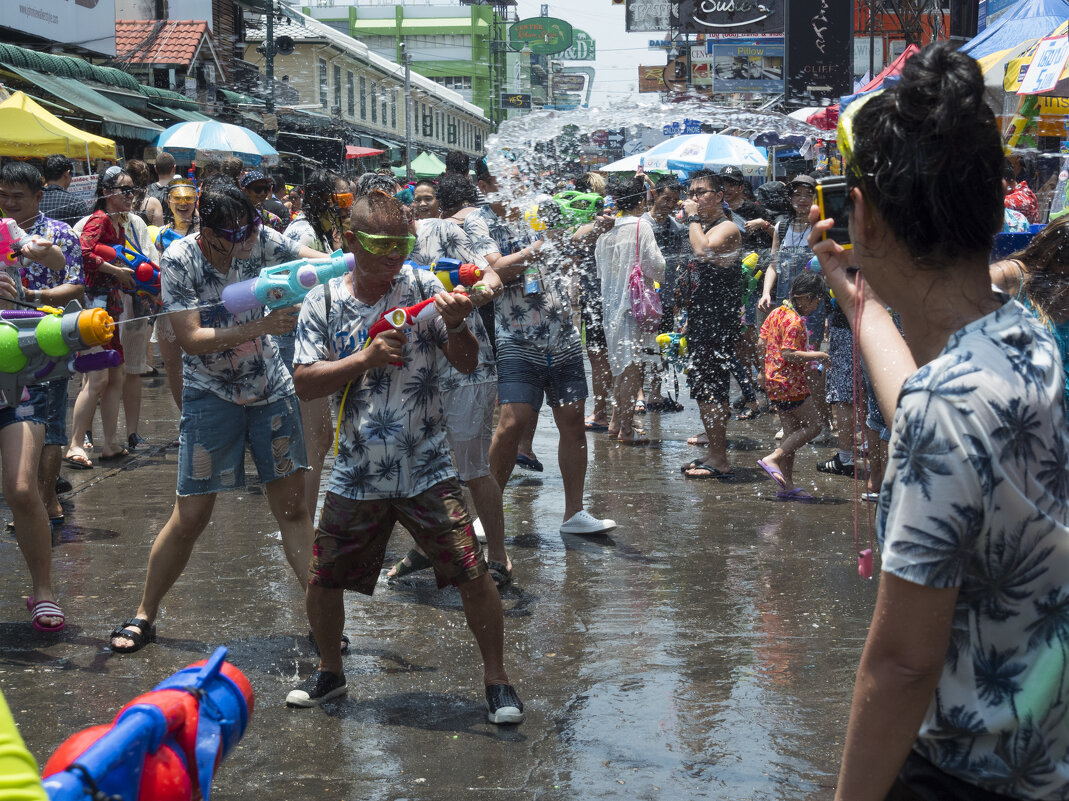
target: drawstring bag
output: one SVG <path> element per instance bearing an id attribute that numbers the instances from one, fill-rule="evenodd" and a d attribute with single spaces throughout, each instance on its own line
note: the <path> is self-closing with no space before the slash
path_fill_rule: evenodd
<path id="1" fill-rule="evenodd" d="M 661 299 L 658 293 L 652 286 L 648 285 L 643 275 L 639 253 L 639 222 L 636 226 L 636 252 L 629 276 L 628 285 L 630 296 L 631 310 L 640 330 L 647 333 L 654 333 L 659 329 L 663 315 L 663 309 Z"/>

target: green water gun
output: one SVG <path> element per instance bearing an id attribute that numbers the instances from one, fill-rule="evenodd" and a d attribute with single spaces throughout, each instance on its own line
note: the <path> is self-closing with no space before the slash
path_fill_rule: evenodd
<path id="1" fill-rule="evenodd" d="M 755 250 L 743 258 L 741 263 L 743 280 L 743 295 L 742 304 L 745 306 L 749 301 L 754 292 L 758 289 L 764 270 L 757 270 L 759 259 L 759 255 Z"/>

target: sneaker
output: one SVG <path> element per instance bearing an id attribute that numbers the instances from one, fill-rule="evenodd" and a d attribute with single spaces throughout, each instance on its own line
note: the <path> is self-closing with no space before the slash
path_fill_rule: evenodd
<path id="1" fill-rule="evenodd" d="M 817 464 L 817 470 L 821 472 L 850 477 L 855 477 L 855 464 L 843 464 L 837 452 L 832 458 Z"/>
<path id="2" fill-rule="evenodd" d="M 304 708 L 318 706 L 336 697 L 346 694 L 347 690 L 345 676 L 317 669 L 315 673 L 298 687 L 290 691 L 286 699 L 287 706 L 304 707 Z"/>
<path id="3" fill-rule="evenodd" d="M 861 500 L 865 502 L 874 503 L 878 503 L 879 499 L 879 492 L 866 492 L 861 494 Z"/>
<path id="4" fill-rule="evenodd" d="M 485 687 L 489 721 L 496 724 L 518 724 L 524 721 L 523 705 L 511 684 L 493 684 Z"/>
<path id="5" fill-rule="evenodd" d="M 581 510 L 561 525 L 560 530 L 562 534 L 597 535 L 607 534 L 618 527 L 612 519 L 597 519 L 585 510 Z"/>

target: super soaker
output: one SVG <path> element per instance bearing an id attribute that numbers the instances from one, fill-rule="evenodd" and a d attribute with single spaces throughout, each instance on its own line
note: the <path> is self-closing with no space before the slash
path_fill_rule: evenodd
<path id="1" fill-rule="evenodd" d="M 222 304 L 234 315 L 261 306 L 273 309 L 288 307 L 301 302 L 313 287 L 350 272 L 355 268 L 354 256 L 337 249 L 328 257 L 321 259 L 299 259 L 272 267 L 264 267 L 256 278 L 229 285 L 222 290 Z"/>
<path id="2" fill-rule="evenodd" d="M 655 338 L 663 358 L 681 372 L 686 372 L 688 368 L 688 349 L 686 337 L 678 332 L 660 334 Z"/>
<path id="3" fill-rule="evenodd" d="M 437 319 L 440 315 L 432 297 L 408 307 L 396 307 L 383 313 L 379 320 L 369 329 L 364 348 L 369 347 L 375 338 L 382 333 L 393 330 L 401 331 L 405 329 Z M 392 365 L 401 366 L 403 362 L 391 362 Z"/>
<path id="4" fill-rule="evenodd" d="M 462 263 L 459 259 L 449 258 L 440 258 L 433 264 L 428 266 L 406 262 L 413 269 L 432 271 L 448 292 L 458 288 L 476 286 L 482 277 L 483 273 L 482 269 L 472 263 Z"/>
<path id="5" fill-rule="evenodd" d="M 15 221 L 10 218 L 1 218 L 0 223 L 0 260 L 6 265 L 13 265 L 19 257 L 22 247 L 32 242 L 52 244 L 48 239 L 35 235 L 19 236 L 21 230 Z"/>
<path id="6" fill-rule="evenodd" d="M 134 274 L 135 289 L 122 288 L 124 292 L 131 294 L 142 293 L 158 299 L 160 292 L 160 268 L 141 253 L 121 245 L 110 246 L 99 242 L 93 249 L 93 254 L 107 262 L 121 264 L 133 270 Z"/>
<path id="7" fill-rule="evenodd" d="M 114 321 L 104 309 L 84 309 L 74 300 L 62 311 L 48 308 L 41 310 L 14 310 L 0 312 L 0 390 L 9 406 L 18 405 L 23 387 L 69 376 L 76 372 L 84 372 L 116 366 L 120 357 L 116 351 L 78 356 L 76 351 L 105 344 L 111 340 L 115 330 Z"/>
<path id="8" fill-rule="evenodd" d="M 127 801 L 190 801 L 195 798 L 210 801 L 211 784 L 217 766 L 236 746 L 244 734 L 252 714 L 254 703 L 253 689 L 241 671 L 224 660 L 228 649 L 219 647 L 210 659 L 190 665 L 123 707 L 111 725 L 90 727 L 72 736 L 60 746 L 46 764 L 42 783 L 52 801 L 88 801 L 99 798 L 121 798 Z"/>

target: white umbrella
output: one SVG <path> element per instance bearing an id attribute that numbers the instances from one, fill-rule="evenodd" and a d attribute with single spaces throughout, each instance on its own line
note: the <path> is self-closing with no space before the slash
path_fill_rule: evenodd
<path id="1" fill-rule="evenodd" d="M 658 145 L 639 157 L 645 170 L 659 169 L 692 172 L 702 169 L 718 170 L 728 166 L 736 166 L 746 175 L 764 175 L 767 170 L 767 161 L 752 143 L 743 138 L 716 134 L 693 134 L 675 137 Z"/>
<path id="2" fill-rule="evenodd" d="M 157 148 L 172 154 L 184 163 L 214 157 L 239 156 L 247 166 L 273 166 L 279 163 L 279 152 L 257 134 L 245 127 L 215 121 L 179 122 L 160 133 L 156 141 Z"/>

